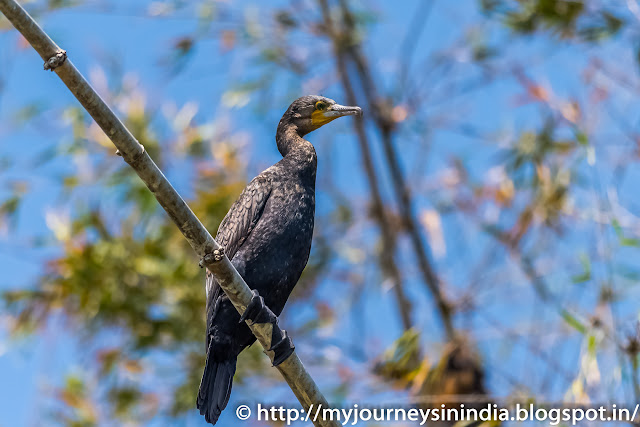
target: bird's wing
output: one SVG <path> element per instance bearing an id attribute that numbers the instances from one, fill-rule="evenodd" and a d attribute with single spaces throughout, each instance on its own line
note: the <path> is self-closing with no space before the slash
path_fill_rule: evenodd
<path id="1" fill-rule="evenodd" d="M 215 239 L 225 249 L 225 253 L 231 261 L 261 217 L 272 187 L 269 173 L 264 173 L 259 175 L 249 183 L 240 196 L 232 206 L 220 225 Z M 207 301 L 207 327 L 210 327 L 221 299 L 224 295 L 211 273 L 207 271 L 206 283 Z"/>
<path id="2" fill-rule="evenodd" d="M 256 225 L 261 215 L 271 191 L 271 181 L 269 175 L 263 173 L 254 178 L 246 187 L 238 199 L 232 206 L 220 225 L 217 232 L 216 241 L 223 247 L 228 258 L 232 259 Z"/>

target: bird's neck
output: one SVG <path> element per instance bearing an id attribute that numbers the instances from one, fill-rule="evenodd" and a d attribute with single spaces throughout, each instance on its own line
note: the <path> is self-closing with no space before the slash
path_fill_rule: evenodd
<path id="1" fill-rule="evenodd" d="M 278 127 L 276 135 L 276 139 L 278 150 L 284 158 L 293 157 L 297 157 L 306 158 L 311 157 L 315 166 L 316 151 L 310 142 L 303 138 L 296 125 L 290 124 L 284 125 L 281 123 Z"/>

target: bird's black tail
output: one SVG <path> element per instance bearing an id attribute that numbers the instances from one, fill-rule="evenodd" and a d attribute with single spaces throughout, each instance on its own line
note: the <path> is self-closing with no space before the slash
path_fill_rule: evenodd
<path id="1" fill-rule="evenodd" d="M 197 407 L 200 411 L 200 414 L 205 416 L 207 422 L 215 425 L 222 411 L 226 406 L 229 400 L 232 386 L 232 382 L 236 367 L 237 358 L 221 361 L 217 361 L 213 360 L 212 348 L 210 347 L 207 355 L 207 359 L 197 398 Z"/>

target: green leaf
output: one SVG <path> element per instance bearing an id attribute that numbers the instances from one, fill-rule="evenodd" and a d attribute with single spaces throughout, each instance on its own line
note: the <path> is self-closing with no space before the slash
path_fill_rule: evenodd
<path id="1" fill-rule="evenodd" d="M 575 329 L 582 334 L 585 334 L 587 331 L 587 327 L 579 320 L 574 316 L 564 309 L 561 314 L 561 315 L 567 324 Z"/>
<path id="2" fill-rule="evenodd" d="M 589 144 L 589 142 L 587 134 L 581 131 L 577 131 L 575 135 L 577 141 L 580 145 L 584 146 L 588 146 Z"/>
<path id="3" fill-rule="evenodd" d="M 127 417 L 132 409 L 139 403 L 142 397 L 142 393 L 139 389 L 131 387 L 123 387 L 121 388 L 114 388 L 110 390 L 109 389 L 108 398 L 113 406 L 115 415 L 122 418 Z"/>
<path id="4" fill-rule="evenodd" d="M 618 221 L 614 218 L 611 223 L 618 238 L 621 246 L 632 247 L 640 247 L 640 239 L 627 237 L 624 234 L 623 230 Z"/>
<path id="5" fill-rule="evenodd" d="M 578 275 L 572 277 L 572 282 L 578 284 L 576 283 L 581 283 L 591 280 L 591 266 L 589 258 L 586 254 L 580 254 L 580 261 L 583 267 L 583 272 Z"/>

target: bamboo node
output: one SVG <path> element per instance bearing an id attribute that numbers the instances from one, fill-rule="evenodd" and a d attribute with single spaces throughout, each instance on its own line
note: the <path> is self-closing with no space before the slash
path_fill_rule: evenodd
<path id="1" fill-rule="evenodd" d="M 221 262 L 225 255 L 224 247 L 221 247 L 218 249 L 213 250 L 213 252 L 205 254 L 202 258 L 199 263 L 199 265 L 202 269 L 207 263 Z"/>
<path id="2" fill-rule="evenodd" d="M 44 62 L 44 70 L 48 70 L 52 71 L 56 68 L 62 65 L 65 61 L 67 57 L 67 54 L 65 50 L 60 49 L 56 54 Z"/>

